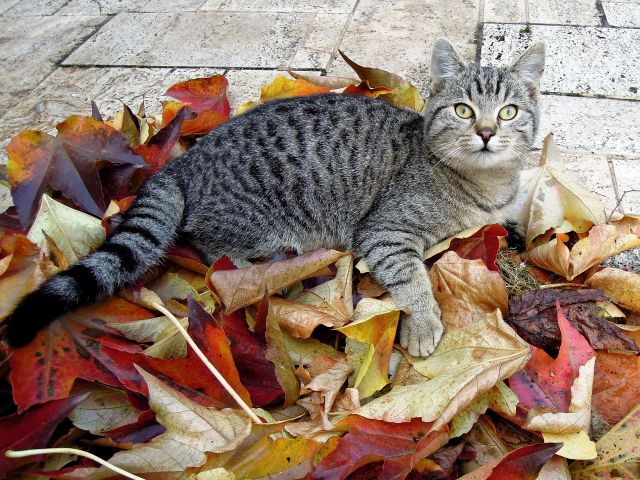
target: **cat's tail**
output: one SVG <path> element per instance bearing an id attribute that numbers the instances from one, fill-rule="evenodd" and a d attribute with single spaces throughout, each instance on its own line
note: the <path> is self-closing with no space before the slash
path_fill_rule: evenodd
<path id="1" fill-rule="evenodd" d="M 183 216 L 185 201 L 183 192 L 175 178 L 162 171 L 153 176 L 141 189 L 132 207 L 124 213 L 122 221 L 107 240 L 95 251 L 67 269 L 50 278 L 37 289 L 24 297 L 7 320 L 6 334 L 9 344 L 15 347 L 23 346 L 30 342 L 39 331 L 61 315 L 75 308 L 96 302 L 134 284 L 142 278 L 147 271 L 161 260 L 165 252 L 174 241 Z"/>

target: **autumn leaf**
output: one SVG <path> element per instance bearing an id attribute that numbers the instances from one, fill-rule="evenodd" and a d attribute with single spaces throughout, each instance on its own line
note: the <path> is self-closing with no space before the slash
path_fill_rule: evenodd
<path id="1" fill-rule="evenodd" d="M 556 352 L 560 345 L 561 337 L 558 325 L 555 303 L 559 302 L 570 323 L 581 335 L 585 337 L 593 349 L 607 349 L 624 350 L 635 353 L 640 353 L 640 347 L 628 337 L 625 331 L 612 322 L 599 316 L 596 302 L 607 301 L 606 297 L 601 290 L 582 289 L 576 290 L 564 290 L 557 288 L 549 288 L 530 291 L 509 300 L 509 309 L 510 313 L 506 320 L 518 333 L 527 342 L 550 353 Z"/>
<path id="2" fill-rule="evenodd" d="M 356 307 L 353 320 L 349 325 L 336 329 L 352 340 L 363 343 L 364 352 L 355 368 L 355 378 L 353 382 L 353 387 L 357 388 L 360 394 L 360 398 L 366 398 L 382 388 L 388 383 L 388 366 L 401 310 L 392 302 L 373 299 L 362 299 Z M 355 360 L 347 353 L 350 364 Z"/>
<path id="3" fill-rule="evenodd" d="M 464 475 L 459 479 L 470 480 L 536 480 L 541 469 L 552 457 L 560 448 L 560 444 L 554 443 L 545 443 L 526 446 L 513 451 L 496 460 L 477 469 L 471 473 Z"/>
<path id="4" fill-rule="evenodd" d="M 506 314 L 508 310 L 508 295 L 505 283 L 500 274 L 489 270 L 481 260 L 468 260 L 460 258 L 455 252 L 446 252 L 432 267 L 429 272 L 431 280 L 433 292 L 442 312 L 442 321 L 446 329 L 453 329 L 465 326 L 493 311 L 497 308 Z"/>
<path id="5" fill-rule="evenodd" d="M 317 250 L 295 257 L 277 262 L 257 264 L 243 269 L 219 270 L 210 269 L 207 275 L 207 286 L 218 295 L 225 307 L 225 313 L 233 312 L 243 307 L 257 302 L 262 299 L 266 291 L 271 295 L 299 281 L 313 276 L 321 269 L 335 262 L 342 257 L 351 254 L 330 250 Z"/>
<path id="6" fill-rule="evenodd" d="M 554 141 L 553 133 L 545 138 L 539 166 L 531 171 L 524 187 L 527 197 L 525 204 L 524 221 L 526 228 L 526 245 L 528 250 L 540 236 L 549 233 L 587 232 L 592 226 L 605 223 L 605 211 L 603 203 L 598 196 L 583 189 L 575 184 L 564 171 L 561 153 Z"/>
<path id="7" fill-rule="evenodd" d="M 227 96 L 228 80 L 222 75 L 215 75 L 210 77 L 193 79 L 175 84 L 168 89 L 164 94 L 180 101 L 165 104 L 162 115 L 163 125 L 167 126 L 177 115 L 185 107 L 197 115 L 195 119 L 190 119 L 186 116 L 182 123 L 180 132 L 182 136 L 205 134 L 227 120 L 230 114 L 230 107 Z"/>
<path id="8" fill-rule="evenodd" d="M 443 446 L 448 440 L 447 431 L 431 431 L 432 424 L 417 419 L 404 423 L 392 423 L 364 418 L 356 415 L 352 415 L 338 424 L 335 428 L 349 431 L 341 438 L 332 452 L 326 456 L 310 476 L 311 479 L 344 479 L 352 472 L 366 464 L 382 460 L 384 465 L 378 479 L 404 479 L 418 462 Z"/>
<path id="9" fill-rule="evenodd" d="M 29 239 L 40 246 L 46 241 L 46 236 L 53 240 L 70 265 L 74 263 L 98 247 L 105 240 L 105 231 L 99 219 L 69 207 L 53 199 L 45 194 L 42 199 L 38 213 L 28 234 Z"/>
<path id="10" fill-rule="evenodd" d="M 142 343 L 153 343 L 144 350 L 144 354 L 150 357 L 166 359 L 184 358 L 187 353 L 186 342 L 173 323 L 166 317 L 156 317 L 154 318 L 146 319 L 122 323 L 110 324 L 109 326 L 120 332 L 127 338 Z M 186 317 L 177 320 L 187 329 L 188 321 Z"/>
<path id="11" fill-rule="evenodd" d="M 61 317 L 39 332 L 33 341 L 24 347 L 15 350 L 10 360 L 11 371 L 9 377 L 12 386 L 14 399 L 20 413 L 33 405 L 56 399 L 65 398 L 70 394 L 74 381 L 79 378 L 91 381 L 98 381 L 109 386 L 120 386 L 132 376 L 137 376 L 131 362 L 141 350 L 139 346 L 123 339 L 112 330 L 105 327 L 105 323 L 133 319 L 148 318 L 152 316 L 148 311 L 118 298 L 112 298 L 104 302 L 75 310 Z M 122 356 L 129 361 L 121 361 Z"/>
<path id="12" fill-rule="evenodd" d="M 0 419 L 0 429 L 3 433 L 0 442 L 0 476 L 4 477 L 6 473 L 22 464 L 32 462 L 33 458 L 25 461 L 7 458 L 4 454 L 6 450 L 19 450 L 39 448 L 46 446 L 57 425 L 88 396 L 84 394 L 50 401 L 33 407 L 22 413 L 8 416 Z"/>
<path id="13" fill-rule="evenodd" d="M 602 290 L 619 305 L 632 311 L 640 313 L 640 275 L 635 273 L 615 268 L 607 267 L 589 277 L 586 283 L 590 287 Z"/>
<path id="14" fill-rule="evenodd" d="M 640 404 L 640 356 L 611 352 L 598 352 L 596 360 L 593 389 L 592 408 L 597 412 L 611 425 L 615 424 L 630 412 L 636 405 Z M 633 330 L 627 332 L 630 337 L 640 346 L 640 330 Z"/>
<path id="15" fill-rule="evenodd" d="M 340 54 L 347 64 L 354 70 L 361 80 L 367 80 L 371 87 L 386 87 L 392 89 L 392 93 L 380 96 L 380 97 L 397 106 L 408 108 L 420 112 L 424 109 L 425 101 L 420 94 L 417 88 L 399 76 L 381 69 L 361 66 L 356 63 L 347 57 L 343 52 L 339 50 Z"/>
<path id="16" fill-rule="evenodd" d="M 72 116 L 57 125 L 58 135 L 54 137 L 42 132 L 29 130 L 24 131 L 15 136 L 7 147 L 8 163 L 8 179 L 11 185 L 13 198 L 22 226 L 26 228 L 32 221 L 38 208 L 40 198 L 48 186 L 56 189 L 91 214 L 100 217 L 106 208 L 96 162 L 107 162 L 114 164 L 144 165 L 144 161 L 130 149 L 126 138 L 115 129 L 90 117 Z"/>
<path id="17" fill-rule="evenodd" d="M 329 327 L 337 326 L 338 321 L 334 315 L 334 309 L 328 306 L 308 305 L 273 296 L 270 300 L 270 304 L 273 314 L 281 328 L 285 330 L 293 336 L 298 338 L 305 339 L 309 338 L 317 326 L 322 325 Z"/>
<path id="18" fill-rule="evenodd" d="M 293 97 L 314 95 L 326 93 L 330 93 L 330 87 L 315 85 L 304 79 L 290 79 L 282 75 L 278 75 L 270 84 L 262 87 L 261 92 L 260 101 L 263 103 L 274 100 Z"/>
<path id="19" fill-rule="evenodd" d="M 618 479 L 636 479 L 640 477 L 640 445 L 638 438 L 640 431 L 640 404 L 636 404 L 635 408 L 596 443 L 597 456 L 592 462 L 575 462 L 570 467 L 573 480 L 584 480 L 613 478 Z"/>
<path id="20" fill-rule="evenodd" d="M 352 371 L 352 367 L 345 361 L 338 361 L 326 371 L 314 377 L 308 384 L 303 386 L 301 390 L 302 395 L 312 392 L 319 392 L 323 400 L 323 406 L 321 413 L 324 428 L 327 430 L 331 429 L 333 425 L 329 422 L 328 415 L 331 411 L 342 386 Z"/>
<path id="21" fill-rule="evenodd" d="M 342 91 L 343 94 L 357 95 L 367 97 L 376 98 L 382 95 L 390 94 L 394 91 L 390 88 L 382 86 L 376 87 L 370 87 L 368 80 L 362 80 L 359 84 L 355 85 L 350 85 Z"/>
<path id="22" fill-rule="evenodd" d="M 353 78 L 347 77 L 328 76 L 316 75 L 306 75 L 292 71 L 287 72 L 295 79 L 303 80 L 318 87 L 325 87 L 331 90 L 342 89 L 358 82 L 358 80 Z"/>
<path id="23" fill-rule="evenodd" d="M 433 429 L 437 430 L 447 423 L 461 410 L 467 406 L 479 395 L 493 388 L 497 383 L 523 368 L 529 357 L 529 346 L 506 324 L 498 310 L 493 314 L 489 314 L 468 326 L 445 332 L 439 345 L 431 355 L 424 359 L 412 359 L 413 367 L 428 380 L 412 385 L 394 387 L 390 392 L 364 405 L 357 413 L 362 416 L 392 422 L 401 422 L 420 417 L 423 421 L 434 422 Z"/>
<path id="24" fill-rule="evenodd" d="M 109 462 L 131 473 L 146 475 L 162 474 L 165 479 L 181 478 L 187 468 L 200 466 L 206 462 L 205 452 L 225 452 L 235 449 L 249 433 L 251 429 L 251 420 L 243 414 L 231 409 L 218 410 L 204 407 L 192 401 L 143 370 L 139 370 L 148 385 L 150 406 L 155 413 L 159 423 L 165 427 L 166 432 L 155 438 L 149 443 L 139 445 L 132 449 L 116 453 Z M 101 478 L 110 478 L 113 474 L 102 466 L 96 474 Z"/>

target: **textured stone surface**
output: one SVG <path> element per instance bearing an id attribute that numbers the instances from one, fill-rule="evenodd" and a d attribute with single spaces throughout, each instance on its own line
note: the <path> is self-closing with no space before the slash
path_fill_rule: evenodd
<path id="1" fill-rule="evenodd" d="M 13 6 L 17 4 L 19 0 L 0 0 L 0 14 L 2 14 Z"/>
<path id="2" fill-rule="evenodd" d="M 537 145 L 541 146 L 543 136 L 550 132 L 556 134 L 556 142 L 563 148 L 573 150 L 590 151 L 602 154 L 640 154 L 640 122 L 638 122 L 638 103 L 629 101 L 550 95 L 542 95 L 541 100 L 541 121 Z"/>
<path id="3" fill-rule="evenodd" d="M 205 0 L 130 0 L 126 1 L 118 0 L 70 0 L 58 13 L 63 15 L 94 14 L 110 15 L 125 12 L 162 12 L 193 11 L 197 10 L 203 5 Z"/>
<path id="4" fill-rule="evenodd" d="M 603 2 L 602 4 L 606 19 L 609 25 L 619 27 L 629 27 L 640 28 L 640 4 L 611 2 Z"/>
<path id="5" fill-rule="evenodd" d="M 545 23 L 552 24 L 587 25 L 597 26 L 601 25 L 595 0 L 485 0 L 484 21 L 489 22 Z M 529 18 L 526 17 L 526 6 L 528 2 Z"/>
<path id="6" fill-rule="evenodd" d="M 472 60 L 475 52 L 474 38 L 478 16 L 479 0 L 452 1 L 448 0 L 390 0 L 382 2 L 374 0 L 360 0 L 340 47 L 353 60 L 362 65 L 379 67 L 401 75 L 425 91 L 428 84 L 430 60 L 432 45 L 438 37 L 446 35 L 468 60 Z M 329 75 L 351 75 L 354 74 L 339 56 L 329 68 Z"/>
<path id="7" fill-rule="evenodd" d="M 290 13 L 286 14 L 270 13 L 181 12 L 177 13 L 122 13 L 117 15 L 95 35 L 72 54 L 64 63 L 71 65 L 200 66 L 242 68 L 263 68 L 298 67 L 291 64 L 291 60 L 313 26 L 316 15 L 309 13 Z"/>
<path id="8" fill-rule="evenodd" d="M 57 12 L 68 0 L 21 0 L 17 2 L 13 2 L 14 6 L 6 11 L 5 15 L 18 17 L 23 16 L 32 16 L 51 15 Z"/>
<path id="9" fill-rule="evenodd" d="M 317 14 L 311 23 L 304 39 L 289 63 L 288 68 L 307 69 L 305 68 L 322 69 L 326 69 L 330 60 L 332 55 L 337 53 L 338 44 L 342 33 L 350 15 L 344 14 Z"/>
<path id="10" fill-rule="evenodd" d="M 113 115 L 122 108 L 122 101 L 136 111 L 144 97 L 147 114 L 157 114 L 161 112 L 160 100 L 168 87 L 175 83 L 192 78 L 207 76 L 217 73 L 224 73 L 220 70 L 184 68 L 59 68 L 51 75 L 26 98 L 5 114 L 0 120 L 0 148 L 4 158 L 4 148 L 12 136 L 24 129 L 51 131 L 55 130 L 55 125 L 70 115 L 77 114 L 91 115 L 91 100 L 95 100 L 103 116 Z"/>
<path id="11" fill-rule="evenodd" d="M 0 78 L 0 107 L 9 108 L 55 69 L 55 64 L 66 56 L 104 21 L 106 17 L 87 16 L 75 17 L 46 16 L 44 17 L 26 17 L 22 18 L 0 17 L 0 67 L 2 71 Z"/>
<path id="12" fill-rule="evenodd" d="M 640 157 L 628 159 L 613 159 L 612 161 L 618 187 L 618 193 L 621 197 L 624 193 L 622 203 L 625 213 L 631 214 L 640 215 Z"/>
<path id="13" fill-rule="evenodd" d="M 336 13 L 350 13 L 354 6 L 357 0 L 207 0 L 201 10 L 261 11 L 282 12 L 313 12 Z"/>
<path id="14" fill-rule="evenodd" d="M 583 188 L 599 196 L 603 202 L 608 214 L 616 208 L 617 201 L 613 184 L 613 181 L 607 156 L 594 154 L 587 152 L 564 151 L 563 156 L 566 170 L 572 180 Z"/>
<path id="15" fill-rule="evenodd" d="M 543 91 L 558 93 L 593 94 L 635 99 L 640 99 L 640 29 L 618 29 L 608 28 L 531 25 L 532 33 L 525 33 L 522 25 L 485 24 L 483 34 L 482 59 L 485 63 L 500 64 L 513 57 L 539 38 L 547 41 L 547 64 L 541 87 Z"/>

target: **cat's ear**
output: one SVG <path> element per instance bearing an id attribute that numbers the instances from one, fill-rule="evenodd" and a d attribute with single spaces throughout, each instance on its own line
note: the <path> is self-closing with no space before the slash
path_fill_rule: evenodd
<path id="1" fill-rule="evenodd" d="M 545 54 L 546 44 L 543 42 L 538 42 L 528 48 L 508 69 L 516 74 L 521 78 L 532 92 L 539 92 L 540 82 L 544 69 L 545 61 Z"/>
<path id="2" fill-rule="evenodd" d="M 430 68 L 431 82 L 432 86 L 439 84 L 443 80 L 457 76 L 466 69 L 466 65 L 454 48 L 452 44 L 445 38 L 438 38 L 435 43 L 433 49 Z"/>

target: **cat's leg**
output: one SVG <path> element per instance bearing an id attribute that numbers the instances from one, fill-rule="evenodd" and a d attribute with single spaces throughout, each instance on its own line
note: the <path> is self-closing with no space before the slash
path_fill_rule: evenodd
<path id="1" fill-rule="evenodd" d="M 385 231 L 384 235 L 373 233 L 361 235 L 364 240 L 356 244 L 356 252 L 364 258 L 370 268 L 374 279 L 390 293 L 397 305 L 411 311 L 402 318 L 400 329 L 400 344 L 415 356 L 426 356 L 433 352 L 440 340 L 443 333 L 440 310 L 433 294 L 427 270 L 423 260 L 424 243 L 418 239 L 401 234 L 394 236 Z"/>

